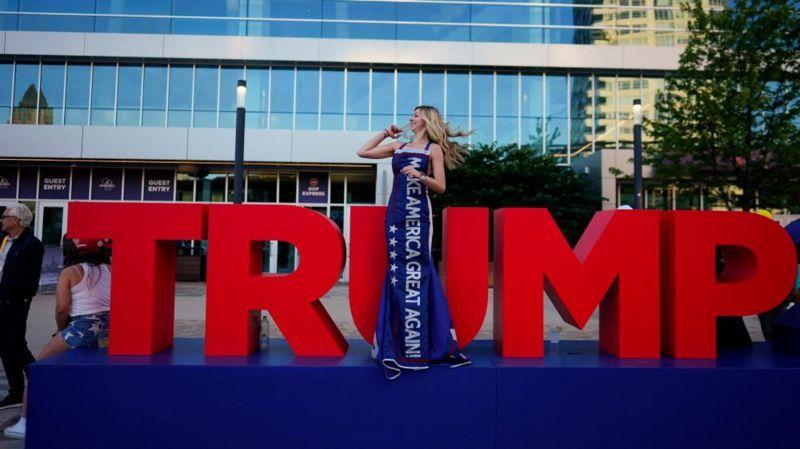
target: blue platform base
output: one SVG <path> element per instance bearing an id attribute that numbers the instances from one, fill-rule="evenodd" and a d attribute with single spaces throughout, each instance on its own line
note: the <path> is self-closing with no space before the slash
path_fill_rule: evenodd
<path id="1" fill-rule="evenodd" d="M 31 365 L 27 449 L 74 448 L 338 448 L 403 449 L 446 448 L 723 448 L 727 449 L 798 448 L 798 393 L 800 389 L 800 357 L 772 353 L 768 345 L 759 344 L 740 352 L 723 352 L 716 361 L 622 360 L 599 353 L 596 342 L 564 342 L 549 347 L 543 359 L 501 359 L 495 356 L 488 342 L 476 342 L 468 349 L 474 365 L 459 369 L 434 368 L 426 372 L 406 373 L 391 383 L 369 357 L 369 346 L 352 340 L 349 354 L 343 359 L 295 358 L 284 344 L 275 343 L 269 352 L 243 357 L 203 357 L 201 339 L 177 339 L 173 349 L 151 357 L 110 357 L 97 350 L 78 350 Z"/>

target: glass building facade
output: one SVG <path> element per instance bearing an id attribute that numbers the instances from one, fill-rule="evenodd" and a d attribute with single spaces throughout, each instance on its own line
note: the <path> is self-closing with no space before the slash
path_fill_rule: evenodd
<path id="1" fill-rule="evenodd" d="M 0 63 L 0 122 L 16 124 L 221 128 L 235 127 L 235 85 L 240 78 L 248 80 L 246 125 L 253 129 L 372 131 L 385 129 L 390 123 L 405 123 L 418 103 L 437 106 L 451 126 L 474 130 L 467 143 L 531 145 L 567 164 L 571 158 L 600 149 L 630 148 L 632 144 L 632 125 L 629 106 L 634 98 L 642 98 L 646 113 L 652 114 L 656 92 L 663 87 L 663 76 L 581 72 L 555 72 L 528 70 L 413 69 L 402 67 L 337 67 L 294 65 L 228 66 L 224 65 L 153 63 L 29 62 L 12 60 Z"/>
<path id="2" fill-rule="evenodd" d="M 309 37 L 318 38 L 538 43 L 594 45 L 644 45 L 671 46 L 685 43 L 687 19 L 678 0 L 552 0 L 480 1 L 447 1 L 425 0 L 395 2 L 383 0 L 235 0 L 231 1 L 197 0 L 4 0 L 0 2 L 0 30 L 211 35 L 232 36 Z M 724 0 L 712 0 L 711 6 L 724 6 Z"/>

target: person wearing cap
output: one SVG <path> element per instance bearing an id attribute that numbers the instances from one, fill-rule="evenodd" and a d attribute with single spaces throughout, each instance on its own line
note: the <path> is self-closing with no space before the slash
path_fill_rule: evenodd
<path id="1" fill-rule="evenodd" d="M 106 240 L 67 239 L 64 240 L 63 251 L 65 263 L 57 283 L 55 316 L 57 331 L 41 351 L 36 360 L 49 358 L 77 347 L 98 347 L 104 335 L 108 334 L 110 306 L 111 273 L 110 262 L 110 242 Z M 6 437 L 21 439 L 25 438 L 26 430 L 26 409 L 24 401 L 20 421 L 3 431 Z"/>
<path id="2" fill-rule="evenodd" d="M 9 390 L 8 394 L 0 400 L 0 409 L 19 406 L 22 402 L 28 365 L 34 361 L 25 339 L 27 320 L 31 300 L 37 292 L 44 253 L 44 248 L 40 240 L 35 237 L 30 229 L 33 216 L 29 208 L 23 204 L 17 203 L 6 208 L 2 214 L 2 230 L 5 234 L 0 245 L 0 357 L 8 380 Z"/>

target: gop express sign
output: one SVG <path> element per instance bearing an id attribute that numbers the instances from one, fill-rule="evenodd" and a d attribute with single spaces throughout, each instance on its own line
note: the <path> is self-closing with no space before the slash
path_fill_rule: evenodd
<path id="1" fill-rule="evenodd" d="M 765 311 L 777 305 L 791 290 L 796 272 L 796 254 L 788 234 L 776 223 L 759 215 L 739 212 L 659 211 L 598 211 L 573 251 L 546 209 L 508 208 L 494 212 L 494 343 L 502 357 L 537 357 L 543 355 L 543 294 L 546 290 L 564 321 L 582 329 L 598 305 L 600 309 L 600 346 L 607 352 L 623 358 L 658 358 L 662 353 L 679 358 L 715 358 L 715 323 L 718 316 L 745 316 Z M 298 356 L 343 356 L 349 345 L 318 300 L 338 281 L 345 259 L 345 242 L 337 226 L 329 218 L 305 208 L 286 205 L 228 205 L 71 202 L 69 206 L 69 234 L 81 238 L 114 238 L 114 253 L 110 354 L 153 354 L 172 345 L 174 312 L 175 246 L 177 240 L 208 239 L 207 290 L 205 349 L 206 355 L 245 355 L 255 350 L 258 327 L 257 310 L 267 309 Z M 449 208 L 443 215 L 443 279 L 460 345 L 466 346 L 479 331 L 488 304 L 489 216 L 486 208 Z M 367 206 L 351 208 L 350 305 L 355 324 L 366 341 L 372 341 L 387 264 L 383 224 L 385 207 Z M 262 241 L 290 241 L 301 254 L 299 267 L 292 274 L 262 275 Z M 715 265 L 717 248 L 723 252 L 726 268 L 718 277 Z M 153 226 L 141 226 L 141 216 L 169 217 Z"/>

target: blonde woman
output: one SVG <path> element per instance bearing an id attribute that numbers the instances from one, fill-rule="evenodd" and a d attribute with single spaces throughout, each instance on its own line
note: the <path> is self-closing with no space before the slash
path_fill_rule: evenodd
<path id="1" fill-rule="evenodd" d="M 445 167 L 453 169 L 463 161 L 464 149 L 449 138 L 467 136 L 468 132 L 451 130 L 433 106 L 418 106 L 414 111 L 408 126 L 414 137 L 409 144 L 396 141 L 402 130 L 393 124 L 365 143 L 357 152 L 360 157 L 378 159 L 391 157 L 394 176 L 393 188 L 387 210 L 385 225 L 389 264 L 381 301 L 376 333 L 373 344 L 373 355 L 381 364 L 388 379 L 396 379 L 403 370 L 423 370 L 433 365 L 462 366 L 470 363 L 469 358 L 459 351 L 447 303 L 430 255 L 431 235 L 431 211 L 428 190 L 443 194 L 446 188 Z M 381 144 L 387 138 L 393 139 L 391 143 Z"/>

